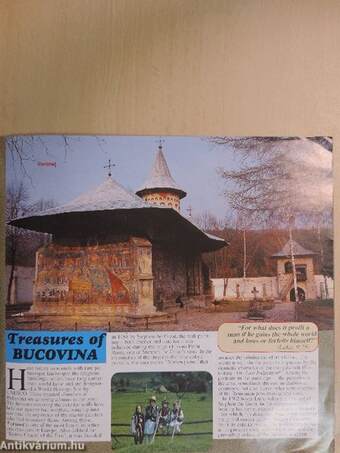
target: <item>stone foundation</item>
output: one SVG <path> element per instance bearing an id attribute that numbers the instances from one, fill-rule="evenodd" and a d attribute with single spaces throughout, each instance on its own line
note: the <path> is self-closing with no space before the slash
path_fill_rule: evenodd
<path id="1" fill-rule="evenodd" d="M 100 314 L 95 315 L 79 314 L 73 316 L 71 315 L 66 316 L 60 315 L 35 315 L 31 313 L 26 313 L 22 316 L 12 317 L 6 320 L 6 326 L 8 329 L 21 330 L 56 330 L 61 331 L 69 330 L 73 331 L 80 330 L 94 330 L 115 331 L 126 330 L 126 328 L 145 330 L 161 324 L 167 324 L 176 322 L 176 313 L 156 312 L 150 315 L 131 313 L 116 314 L 115 316 L 104 316 Z"/>

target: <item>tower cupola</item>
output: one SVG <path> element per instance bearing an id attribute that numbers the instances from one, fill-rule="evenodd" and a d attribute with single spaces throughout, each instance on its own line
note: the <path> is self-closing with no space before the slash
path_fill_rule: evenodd
<path id="1" fill-rule="evenodd" d="M 179 188 L 179 187 L 172 177 L 162 150 L 162 146 L 160 143 L 154 163 L 148 178 L 140 189 L 135 193 L 145 201 L 152 204 L 162 206 L 166 206 L 180 211 L 180 200 L 186 196 L 186 192 Z"/>

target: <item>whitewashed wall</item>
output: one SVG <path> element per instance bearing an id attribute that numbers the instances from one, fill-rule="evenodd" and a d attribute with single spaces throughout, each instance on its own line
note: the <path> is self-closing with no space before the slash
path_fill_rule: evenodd
<path id="1" fill-rule="evenodd" d="M 20 303 L 31 303 L 33 298 L 33 283 L 35 275 L 35 267 L 24 267 L 18 266 L 15 268 L 14 279 L 14 286 L 12 286 L 11 304 Z M 6 289 L 5 294 L 7 294 L 7 290 L 8 286 L 11 268 L 10 266 L 6 266 Z"/>
<path id="2" fill-rule="evenodd" d="M 226 298 L 231 299 L 237 299 L 237 284 L 239 288 L 240 297 L 247 299 L 255 298 L 252 292 L 254 287 L 256 287 L 258 297 L 263 298 L 264 290 L 267 298 L 271 298 L 278 299 L 277 277 L 272 277 L 261 277 L 247 278 L 244 283 L 243 278 L 229 278 L 227 283 Z M 15 287 L 12 293 L 12 299 L 11 303 L 21 303 L 32 302 L 33 292 L 34 267 L 17 267 L 15 273 Z M 325 283 L 323 275 L 315 275 L 314 277 L 316 290 L 318 299 L 325 299 Z M 223 299 L 224 279 L 212 279 L 214 299 L 218 300 Z M 334 298 L 334 282 L 332 278 L 327 277 L 327 281 L 328 293 L 330 298 Z M 10 272 L 10 266 L 6 266 L 6 293 Z"/>
<path id="3" fill-rule="evenodd" d="M 227 282 L 227 286 L 225 298 L 230 299 L 237 299 L 237 285 L 239 285 L 239 298 L 252 299 L 254 298 L 253 289 L 255 287 L 257 291 L 257 297 L 262 298 L 269 298 L 278 299 L 279 295 L 278 291 L 277 276 L 271 277 L 262 277 L 246 278 L 245 281 L 241 278 L 229 278 Z M 221 278 L 217 279 L 212 279 L 213 291 L 214 297 L 217 301 L 223 299 L 224 295 L 224 279 Z M 325 299 L 325 289 L 324 276 L 320 275 L 315 275 L 314 280 L 318 299 Z M 329 297 L 334 298 L 334 283 L 332 278 L 327 277 L 327 282 Z"/>
<path id="4" fill-rule="evenodd" d="M 317 297 L 321 299 L 325 299 L 326 297 L 325 284 L 325 279 L 323 275 L 315 275 L 314 277 L 315 281 L 317 296 Z M 326 283 L 328 290 L 328 297 L 330 298 L 334 298 L 334 282 L 332 278 L 328 277 L 326 277 Z"/>
<path id="5" fill-rule="evenodd" d="M 245 280 L 242 278 L 229 278 L 227 283 L 226 298 L 233 299 L 238 299 L 238 294 L 237 285 L 239 285 L 239 298 L 251 299 L 255 298 L 252 292 L 255 286 L 257 292 L 257 297 L 262 298 L 278 298 L 277 278 L 275 277 L 268 277 L 246 278 Z M 224 284 L 224 279 L 212 279 L 215 299 L 218 300 L 223 298 Z"/>

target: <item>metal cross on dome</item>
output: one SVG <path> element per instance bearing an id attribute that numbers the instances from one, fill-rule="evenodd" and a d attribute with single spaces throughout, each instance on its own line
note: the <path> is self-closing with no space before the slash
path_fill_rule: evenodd
<path id="1" fill-rule="evenodd" d="M 158 140 L 157 140 L 159 144 L 158 147 L 160 149 L 162 149 L 162 146 L 165 141 L 165 140 L 160 137 L 159 138 Z"/>
<path id="2" fill-rule="evenodd" d="M 114 163 L 111 163 L 111 159 L 108 160 L 108 165 L 104 166 L 104 169 L 108 168 L 109 169 L 108 176 L 110 177 L 112 176 L 111 169 L 112 168 L 116 166 Z"/>

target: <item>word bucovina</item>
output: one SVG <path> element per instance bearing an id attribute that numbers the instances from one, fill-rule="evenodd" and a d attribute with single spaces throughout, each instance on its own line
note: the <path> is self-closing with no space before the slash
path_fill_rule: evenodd
<path id="1" fill-rule="evenodd" d="M 54 361 L 58 360 L 63 361 L 76 361 L 80 360 L 91 361 L 97 361 L 97 351 L 94 347 L 94 349 L 41 349 L 19 348 L 13 348 L 13 359 L 20 360 L 30 361 L 34 360 L 39 361 Z"/>

